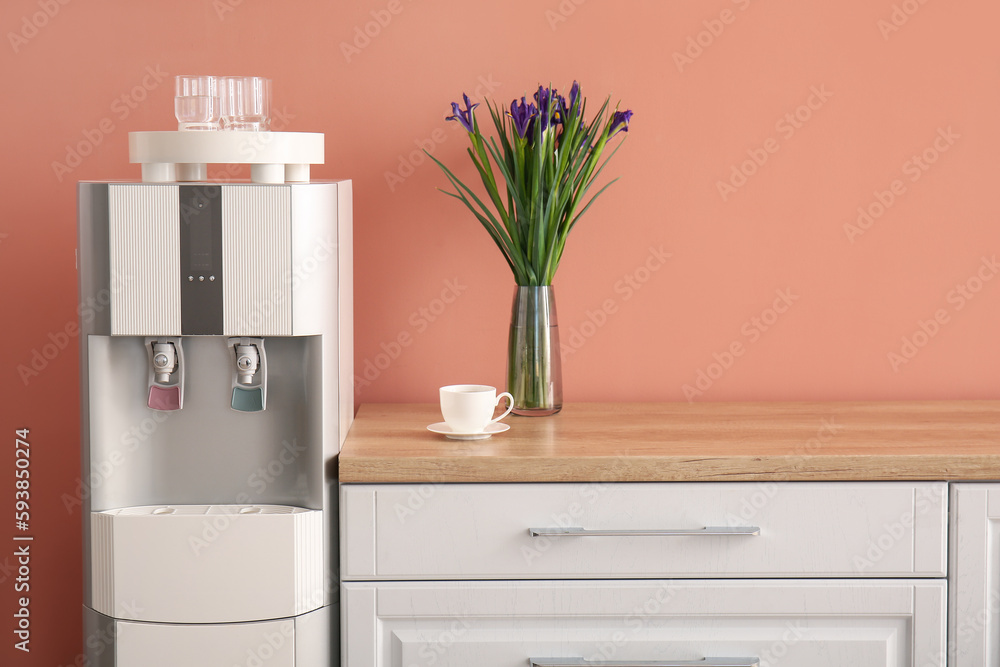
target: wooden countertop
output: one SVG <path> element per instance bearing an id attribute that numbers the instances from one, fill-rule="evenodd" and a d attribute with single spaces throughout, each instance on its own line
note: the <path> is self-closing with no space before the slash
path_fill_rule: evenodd
<path id="1" fill-rule="evenodd" d="M 506 417 L 511 430 L 480 441 L 454 441 L 426 430 L 427 424 L 442 421 L 438 405 L 365 404 L 360 409 L 338 460 L 341 483 L 679 481 L 763 480 L 1000 480 L 1000 401 L 915 402 L 570 404 L 554 417 Z"/>

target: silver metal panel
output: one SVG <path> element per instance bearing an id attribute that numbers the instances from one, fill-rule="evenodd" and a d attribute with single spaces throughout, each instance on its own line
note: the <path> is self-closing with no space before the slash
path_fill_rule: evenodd
<path id="1" fill-rule="evenodd" d="M 84 606 L 83 610 L 84 628 L 84 634 L 83 643 L 86 660 L 84 664 L 88 667 L 116 667 L 116 653 L 115 649 L 116 635 L 115 620 Z"/>
<path id="2" fill-rule="evenodd" d="M 109 185 L 105 183 L 80 183 L 78 187 L 78 211 L 79 219 L 77 261 L 79 273 L 79 309 L 81 332 L 110 335 L 110 303 L 113 291 L 117 291 L 120 286 L 112 283 L 110 274 L 108 225 L 109 215 Z"/>
<path id="3" fill-rule="evenodd" d="M 321 428 L 324 419 L 338 419 L 335 413 L 325 418 L 320 376 L 324 365 L 320 337 L 266 337 L 269 373 L 267 410 L 250 414 L 230 409 L 234 356 L 223 336 L 192 336 L 183 338 L 186 369 L 184 408 L 164 413 L 147 408 L 148 360 L 142 337 L 89 337 L 90 446 L 91 510 L 96 511 L 129 506 L 164 504 L 277 504 L 323 510 L 324 462 Z"/>
<path id="4" fill-rule="evenodd" d="M 292 334 L 291 263 L 291 212 L 289 187 L 269 185 L 235 185 L 222 188 L 223 268 L 224 302 L 223 329 L 227 336 L 276 336 Z M 321 304 L 311 304 L 318 310 Z"/>
<path id="5" fill-rule="evenodd" d="M 111 282 L 118 286 L 111 294 L 111 333 L 117 335 L 181 335 L 179 194 L 177 186 L 127 185 L 109 185 L 109 246 Z"/>

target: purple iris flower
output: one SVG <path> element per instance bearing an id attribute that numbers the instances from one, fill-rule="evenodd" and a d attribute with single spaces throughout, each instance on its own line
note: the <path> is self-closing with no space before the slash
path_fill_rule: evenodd
<path id="1" fill-rule="evenodd" d="M 540 109 L 543 109 L 548 106 L 549 99 L 552 93 L 551 89 L 540 86 L 533 96 Z"/>
<path id="2" fill-rule="evenodd" d="M 466 108 L 463 112 L 458 103 L 452 103 L 452 107 L 453 115 L 446 117 L 445 120 L 456 120 L 470 133 L 474 132 L 472 117 L 472 112 L 479 104 L 472 104 L 468 96 L 463 93 L 463 98 Z"/>
<path id="3" fill-rule="evenodd" d="M 565 109 L 565 99 L 559 95 L 556 89 L 551 89 L 540 86 L 538 90 L 533 96 L 538 106 L 541 128 L 543 132 L 551 125 L 560 124 L 562 121 L 563 109 Z M 552 110 L 553 114 L 550 119 L 549 114 L 550 104 L 552 104 Z"/>
<path id="4" fill-rule="evenodd" d="M 574 81 L 572 85 L 568 102 L 563 96 L 557 96 L 558 100 L 558 112 L 559 116 L 555 121 L 565 123 L 579 95 L 580 89 L 578 82 Z"/>
<path id="5" fill-rule="evenodd" d="M 527 103 L 525 97 L 522 97 L 519 105 L 516 99 L 511 102 L 509 115 L 513 121 L 515 129 L 520 137 L 524 138 L 529 128 L 530 122 L 534 117 L 538 115 L 538 110 L 534 104 Z"/>
<path id="6" fill-rule="evenodd" d="M 577 81 L 574 81 L 570 91 L 569 100 L 569 107 L 570 109 L 575 105 L 580 92 L 580 87 Z"/>
<path id="7" fill-rule="evenodd" d="M 627 110 L 623 112 L 617 110 L 613 113 L 611 125 L 612 131 L 609 138 L 621 131 L 628 132 L 628 124 L 633 114 L 633 110 Z"/>

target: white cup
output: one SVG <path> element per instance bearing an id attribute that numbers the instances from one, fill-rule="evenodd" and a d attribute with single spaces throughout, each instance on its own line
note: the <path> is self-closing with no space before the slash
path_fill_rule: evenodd
<path id="1" fill-rule="evenodd" d="M 504 392 L 497 396 L 495 387 L 482 385 L 451 385 L 440 388 L 441 411 L 445 421 L 456 433 L 480 433 L 489 425 L 498 422 L 509 414 L 513 407 L 513 398 L 510 393 Z M 505 396 L 508 401 L 507 409 L 500 417 L 493 418 L 494 409 Z"/>

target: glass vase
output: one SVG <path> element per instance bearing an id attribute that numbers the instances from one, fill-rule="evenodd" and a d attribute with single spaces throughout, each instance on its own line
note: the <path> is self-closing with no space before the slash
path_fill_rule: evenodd
<path id="1" fill-rule="evenodd" d="M 549 286 L 516 286 L 514 295 L 508 344 L 507 389 L 514 397 L 514 414 L 525 416 L 547 416 L 560 412 L 562 405 L 562 386 L 560 350 L 558 326 L 553 288 Z"/>

